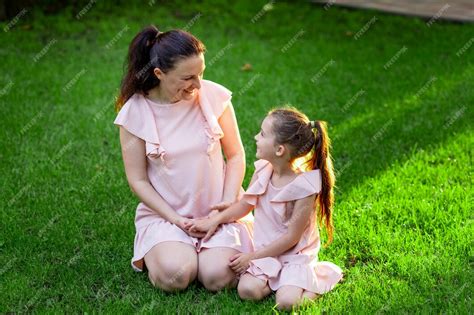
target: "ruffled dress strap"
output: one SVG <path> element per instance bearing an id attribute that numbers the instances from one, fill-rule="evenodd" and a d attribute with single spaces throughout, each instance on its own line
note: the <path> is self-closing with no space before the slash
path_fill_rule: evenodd
<path id="1" fill-rule="evenodd" d="M 224 136 L 224 132 L 219 124 L 218 120 L 230 103 L 230 101 L 233 93 L 223 86 L 208 80 L 201 80 L 201 87 L 198 92 L 199 94 L 199 103 L 204 117 L 207 123 L 205 127 L 205 132 L 208 139 L 208 147 L 207 151 L 208 153 L 212 152 L 217 142 Z"/>
<path id="2" fill-rule="evenodd" d="M 146 155 L 152 158 L 165 158 L 166 150 L 161 146 L 155 117 L 151 106 L 142 94 L 136 93 L 127 101 L 119 112 L 113 124 L 124 126 L 128 131 L 146 142 Z M 230 103 L 232 93 L 223 86 L 208 80 L 201 80 L 201 87 L 198 92 L 198 102 L 206 122 L 204 127 L 208 142 L 207 153 L 212 152 L 217 141 L 222 138 L 224 134 L 218 122 L 219 118 Z"/>
<path id="3" fill-rule="evenodd" d="M 243 196 L 243 200 L 249 204 L 256 206 L 257 204 L 258 197 L 262 195 L 266 192 L 267 187 L 272 174 L 273 170 L 271 163 L 265 160 L 261 159 L 254 162 L 255 170 L 253 177 L 255 178 L 254 182 L 250 185 L 246 191 Z"/>
<path id="4" fill-rule="evenodd" d="M 286 207 L 285 206 L 287 202 L 299 200 L 320 192 L 321 188 L 321 178 L 319 170 L 312 170 L 300 174 L 291 182 L 282 188 L 280 192 L 271 199 L 271 203 L 274 209 L 280 216 L 284 216 L 286 211 Z"/>
<path id="5" fill-rule="evenodd" d="M 163 158 L 167 152 L 161 147 L 155 118 L 152 109 L 142 94 L 136 93 L 126 102 L 119 112 L 113 124 L 115 124 L 123 127 L 132 134 L 146 142 L 146 155 L 152 158 Z"/>

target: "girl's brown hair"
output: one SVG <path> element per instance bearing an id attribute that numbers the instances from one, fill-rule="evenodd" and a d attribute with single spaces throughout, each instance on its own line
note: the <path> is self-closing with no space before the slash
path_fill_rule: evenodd
<path id="1" fill-rule="evenodd" d="M 165 73 L 173 69 L 177 61 L 205 52 L 205 47 L 203 43 L 191 34 L 182 30 L 172 30 L 165 32 L 159 32 L 158 28 L 152 25 L 140 31 L 133 39 L 130 44 L 125 65 L 125 74 L 122 80 L 119 95 L 114 108 L 118 111 L 132 95 L 138 92 L 147 95 L 147 91 L 159 85 L 160 81 L 154 74 L 154 68 L 159 68 Z"/>
<path id="2" fill-rule="evenodd" d="M 334 202 L 334 196 L 333 191 L 335 183 L 335 178 L 332 160 L 330 153 L 330 141 L 327 131 L 327 126 L 325 122 L 316 120 L 312 124 L 308 117 L 293 107 L 272 110 L 268 115 L 273 118 L 273 132 L 277 144 L 288 145 L 290 150 L 291 163 L 298 158 L 304 157 L 311 153 L 311 157 L 306 162 L 308 169 L 313 170 L 317 169 L 321 170 L 322 184 L 321 190 L 316 201 L 319 205 L 318 217 L 320 225 L 323 222 L 328 234 L 328 244 L 332 242 L 334 229 L 332 219 L 332 210 Z"/>

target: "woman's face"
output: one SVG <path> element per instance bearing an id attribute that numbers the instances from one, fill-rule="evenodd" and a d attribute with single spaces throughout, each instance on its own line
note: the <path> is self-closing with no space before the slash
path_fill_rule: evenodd
<path id="1" fill-rule="evenodd" d="M 197 91 L 201 87 L 200 82 L 202 79 L 205 68 L 204 54 L 199 54 L 177 61 L 174 68 L 166 73 L 162 72 L 159 68 L 155 68 L 154 72 L 160 81 L 160 94 L 169 99 L 170 102 L 176 102 L 182 100 L 187 100 L 192 99 Z"/>
<path id="2" fill-rule="evenodd" d="M 277 148 L 275 144 L 275 137 L 272 130 L 273 122 L 273 117 L 267 116 L 263 121 L 261 125 L 261 129 L 259 133 L 255 137 L 257 150 L 256 153 L 256 157 L 259 159 L 272 160 L 275 156 Z"/>

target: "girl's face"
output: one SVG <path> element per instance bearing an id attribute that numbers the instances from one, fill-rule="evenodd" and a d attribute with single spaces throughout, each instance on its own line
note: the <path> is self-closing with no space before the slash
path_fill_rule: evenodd
<path id="1" fill-rule="evenodd" d="M 273 122 L 273 117 L 267 116 L 263 121 L 261 125 L 261 129 L 259 133 L 255 137 L 257 150 L 256 153 L 256 157 L 259 159 L 264 159 L 270 161 L 275 158 L 278 147 L 275 142 L 275 137 L 272 130 Z"/>
<path id="2" fill-rule="evenodd" d="M 197 91 L 201 86 L 200 81 L 202 79 L 205 68 L 204 54 L 200 54 L 177 61 L 174 68 L 166 73 L 162 72 L 160 68 L 155 68 L 154 72 L 160 81 L 160 93 L 171 101 L 169 102 L 176 102 L 182 100 L 188 100 L 192 99 Z"/>

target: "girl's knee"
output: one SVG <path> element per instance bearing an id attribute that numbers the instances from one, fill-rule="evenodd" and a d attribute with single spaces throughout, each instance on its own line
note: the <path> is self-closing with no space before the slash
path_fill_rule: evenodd
<path id="1" fill-rule="evenodd" d="M 257 287 L 251 283 L 244 281 L 239 282 L 237 289 L 240 297 L 240 298 L 244 300 L 250 300 L 254 301 L 261 300 L 264 296 L 264 294 L 261 289 Z"/>
<path id="2" fill-rule="evenodd" d="M 291 296 L 285 295 L 279 295 L 281 296 L 277 296 L 276 299 L 277 308 L 281 310 L 292 310 L 293 307 L 298 305 L 298 304 L 300 301 L 300 297 Z"/>
<path id="3" fill-rule="evenodd" d="M 311 301 L 315 300 L 321 296 L 313 292 L 305 290 L 302 295 L 302 299 L 304 300 L 308 299 L 306 300 L 311 300 Z"/>
<path id="4" fill-rule="evenodd" d="M 284 286 L 277 290 L 276 299 L 277 307 L 282 310 L 290 310 L 294 307 L 301 303 L 302 296 L 304 290 L 300 288 L 292 286 Z"/>

